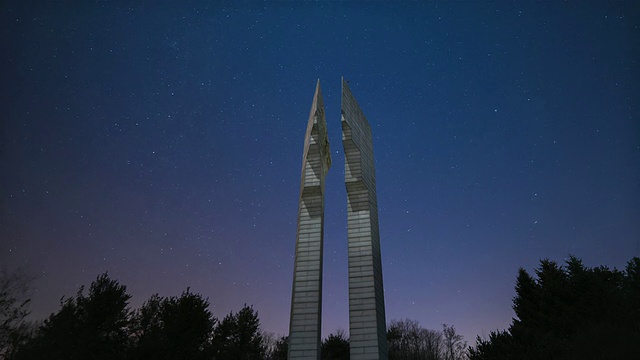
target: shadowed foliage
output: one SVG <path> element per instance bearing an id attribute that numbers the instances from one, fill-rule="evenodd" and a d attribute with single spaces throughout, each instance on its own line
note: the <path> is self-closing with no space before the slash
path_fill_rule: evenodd
<path id="1" fill-rule="evenodd" d="M 405 319 L 405 320 L 393 320 L 388 327 L 387 336 L 390 360 L 459 360 L 466 359 L 466 350 L 467 344 L 463 340 L 462 336 L 456 333 L 455 327 L 443 324 L 443 331 L 437 331 L 424 328 L 415 320 Z"/>
<path id="2" fill-rule="evenodd" d="M 61 308 L 59 312 L 51 315 L 37 331 L 34 337 L 21 347 L 14 356 L 15 359 L 58 359 L 62 360 L 87 359 L 118 359 L 125 358 L 129 344 L 128 330 L 130 311 L 128 305 L 130 297 L 126 292 L 126 287 L 109 278 L 107 274 L 102 274 L 90 286 L 88 295 L 84 295 L 84 287 L 80 289 L 75 297 L 61 300 Z"/>
<path id="3" fill-rule="evenodd" d="M 211 351 L 211 334 L 214 328 L 216 321 L 208 309 L 209 303 L 198 294 L 192 294 L 188 289 L 179 297 L 162 298 L 157 295 L 152 296 L 135 314 L 132 326 L 134 330 L 136 342 L 131 351 L 131 357 L 135 359 L 207 359 Z"/>
<path id="4" fill-rule="evenodd" d="M 350 352 L 349 341 L 344 331 L 339 329 L 335 334 L 331 334 L 322 342 L 321 347 L 321 360 L 349 360 L 350 356 Z"/>
<path id="5" fill-rule="evenodd" d="M 470 348 L 470 358 L 474 360 L 495 359 L 569 359 L 600 358 L 605 359 L 640 358 L 640 309 L 640 258 L 635 257 L 629 261 L 625 271 L 611 270 L 606 267 L 586 268 L 580 259 L 570 256 L 563 267 L 550 260 L 542 260 L 534 278 L 523 269 L 519 270 L 516 285 L 516 296 L 513 300 L 513 308 L 517 316 L 506 331 L 492 332 L 487 340 L 478 338 L 475 348 Z"/>
<path id="6" fill-rule="evenodd" d="M 262 336 L 259 330 L 259 321 L 258 314 L 253 308 L 246 305 L 235 314 L 231 313 L 225 317 L 213 331 L 214 358 L 221 360 L 245 360 L 262 359 L 266 351 L 262 341 Z"/>
<path id="7" fill-rule="evenodd" d="M 33 279 L 23 272 L 19 271 L 9 272 L 4 269 L 0 271 L 0 358 L 9 357 L 29 339 L 30 334 L 34 326 L 25 320 L 29 312 L 28 308 L 30 303 L 29 294 L 30 285 Z"/>
<path id="8" fill-rule="evenodd" d="M 130 295 L 126 293 L 126 287 L 111 279 L 107 274 L 102 274 L 92 283 L 86 295 L 83 286 L 74 297 L 61 300 L 61 310 L 53 314 L 13 351 L 5 351 L 6 359 L 15 360 L 62 359 L 66 360 L 85 359 L 154 359 L 189 360 L 208 359 L 223 360 L 262 359 L 266 356 L 257 312 L 245 305 L 239 312 L 228 314 L 219 325 L 208 309 L 210 303 L 199 294 L 194 294 L 188 289 L 179 297 L 164 298 L 154 294 L 138 311 L 131 311 L 128 305 Z M 273 360 L 282 351 L 284 341 L 275 343 Z"/>
<path id="9" fill-rule="evenodd" d="M 250 306 L 245 305 L 240 311 L 230 313 L 219 322 L 209 310 L 209 300 L 187 288 L 179 297 L 164 297 L 154 294 L 137 310 L 131 310 L 128 305 L 130 297 L 125 286 L 112 279 L 105 273 L 92 282 L 87 293 L 82 286 L 74 297 L 61 299 L 61 308 L 31 332 L 25 332 L 21 342 L 13 343 L 12 347 L 5 346 L 0 358 L 11 360 L 34 359 L 70 359 L 199 360 L 287 360 L 288 338 L 261 331 L 258 313 Z M 424 360 L 456 360 L 463 359 L 465 344 L 454 328 L 443 325 L 443 332 L 423 329 L 414 320 L 393 321 L 389 327 L 388 337 L 391 359 Z M 343 330 L 335 332 L 322 341 L 321 356 L 322 360 L 348 360 L 350 356 L 349 339 Z M 0 304 L 8 309 L 5 313 L 14 315 L 1 325 L 21 324 L 26 313 L 27 297 L 19 302 L 8 295 L 16 292 L 7 291 Z M 28 289 L 28 283 L 23 283 L 21 289 Z"/>

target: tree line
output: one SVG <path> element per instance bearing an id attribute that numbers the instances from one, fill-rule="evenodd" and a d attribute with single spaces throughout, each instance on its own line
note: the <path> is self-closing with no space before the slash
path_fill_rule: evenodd
<path id="1" fill-rule="evenodd" d="M 250 306 L 246 305 L 236 313 L 232 312 L 220 320 L 216 319 L 209 310 L 209 302 L 199 294 L 186 290 L 178 297 L 163 297 L 154 294 L 138 310 L 131 310 L 128 304 L 130 297 L 125 287 L 105 274 L 101 274 L 90 286 L 86 295 L 82 286 L 75 296 L 61 300 L 60 310 L 50 316 L 43 322 L 29 327 L 24 320 L 26 302 L 17 300 L 19 296 L 5 296 L 5 291 L 1 292 L 0 303 L 4 317 L 5 309 L 14 309 L 7 312 L 10 316 L 2 322 L 8 325 L 2 328 L 0 353 L 6 359 L 17 360 L 36 359 L 157 359 L 161 360 L 236 359 L 241 360 L 270 359 L 260 327 L 258 313 Z M 15 282 L 21 278 L 14 278 L 0 284 Z"/>
<path id="2" fill-rule="evenodd" d="M 87 291 L 81 286 L 76 295 L 62 300 L 58 311 L 40 323 L 29 323 L 25 319 L 28 314 L 28 280 L 24 275 L 3 273 L 0 279 L 0 359 L 15 360 L 135 359 L 182 360 L 287 360 L 288 338 L 262 331 L 258 314 L 252 307 L 245 304 L 238 312 L 232 312 L 222 319 L 215 318 L 209 310 L 209 301 L 188 288 L 180 296 L 164 297 L 153 295 L 138 309 L 132 310 L 128 304 L 131 297 L 126 291 L 126 287 L 104 273 L 92 282 Z M 438 360 L 459 359 L 447 356 L 447 341 L 453 340 L 459 348 L 462 337 L 455 334 L 454 328 L 445 326 L 442 333 L 421 328 L 415 321 L 405 320 L 391 323 L 389 332 L 391 348 L 390 359 L 424 359 L 420 357 L 403 357 L 407 354 L 414 356 L 422 351 L 435 351 L 436 357 L 424 358 Z M 339 330 L 322 341 L 321 356 L 323 360 L 349 360 L 349 341 L 343 330 Z M 435 350 L 421 343 L 423 333 L 433 336 L 431 343 L 439 343 Z"/>
<path id="3" fill-rule="evenodd" d="M 164 297 L 153 295 L 138 309 L 131 309 L 128 304 L 131 297 L 124 286 L 104 273 L 90 284 L 87 293 L 82 286 L 74 296 L 61 300 L 60 309 L 41 322 L 27 322 L 29 278 L 18 273 L 10 274 L 3 271 L 0 275 L 0 359 L 14 360 L 33 359 L 139 359 L 286 360 L 288 337 L 275 335 L 261 330 L 258 312 L 246 304 L 237 312 L 232 312 L 221 319 L 215 318 L 209 310 L 209 301 L 188 288 L 180 296 Z M 640 258 L 634 257 L 623 271 L 604 267 L 588 268 L 572 255 L 563 267 L 550 260 L 541 260 L 534 277 L 521 268 L 517 275 L 513 305 L 516 316 L 507 330 L 491 332 L 486 340 L 478 337 L 474 346 L 469 346 L 452 326 L 443 325 L 441 330 L 424 329 L 414 320 L 394 320 L 388 325 L 387 340 L 390 360 L 589 359 L 640 358 L 640 283 Z M 321 356 L 323 360 L 349 360 L 349 340 L 344 331 L 338 331 L 322 341 Z"/>

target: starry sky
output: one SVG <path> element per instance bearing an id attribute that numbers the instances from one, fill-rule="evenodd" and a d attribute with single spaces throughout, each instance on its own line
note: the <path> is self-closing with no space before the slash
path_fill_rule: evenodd
<path id="1" fill-rule="evenodd" d="M 321 80 L 333 161 L 326 183 L 323 335 L 348 327 L 346 197 L 340 123 L 340 77 L 344 75 L 373 129 L 387 319 L 415 318 L 426 328 L 440 329 L 442 323 L 454 325 L 467 341 L 507 327 L 514 315 L 511 304 L 518 267 L 533 271 L 542 257 L 562 262 L 571 253 L 589 265 L 622 268 L 631 257 L 640 255 L 639 9 L 630 2 L 515 3 L 507 2 L 408 3 L 372 2 L 142 2 L 130 8 L 126 2 L 3 2 L 0 6 L 0 94 L 2 130 L 0 137 L 0 264 L 7 269 L 21 268 L 38 277 L 33 284 L 33 318 L 43 318 L 59 308 L 59 301 L 105 272 L 127 286 L 135 308 L 151 295 L 176 296 L 188 287 L 208 298 L 217 318 L 251 303 L 258 312 L 264 330 L 287 335 L 288 331 L 303 139 L 316 81 Z"/>

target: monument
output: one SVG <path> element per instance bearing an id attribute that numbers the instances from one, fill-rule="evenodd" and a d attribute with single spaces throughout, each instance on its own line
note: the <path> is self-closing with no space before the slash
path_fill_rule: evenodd
<path id="1" fill-rule="evenodd" d="M 367 120 L 350 90 L 346 81 L 342 79 L 341 119 L 342 129 L 342 138 L 345 155 L 345 182 L 347 194 L 349 300 L 350 360 L 388 359 L 387 341 L 379 230 L 374 159 L 371 129 Z"/>
<path id="2" fill-rule="evenodd" d="M 323 249 L 324 201 L 325 177 L 331 163 L 325 116 L 319 80 L 318 80 L 308 120 L 303 153 L 295 257 L 290 320 L 290 328 L 288 352 L 288 359 L 320 359 L 321 330 Z"/>
<path id="3" fill-rule="evenodd" d="M 341 120 L 343 145 L 345 154 L 345 181 L 347 197 L 349 303 L 350 355 L 351 360 L 376 360 L 388 358 L 379 232 L 374 160 L 371 127 L 346 83 L 342 78 Z M 302 167 L 290 323 L 288 359 L 320 359 L 321 329 L 322 263 L 325 177 L 331 163 L 324 110 L 319 81 L 318 81 L 310 112 L 305 138 Z"/>

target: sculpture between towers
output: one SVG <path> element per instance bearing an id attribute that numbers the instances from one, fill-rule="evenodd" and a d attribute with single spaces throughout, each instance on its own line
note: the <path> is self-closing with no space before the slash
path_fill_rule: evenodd
<path id="1" fill-rule="evenodd" d="M 345 154 L 345 182 L 347 193 L 349 299 L 350 355 L 351 360 L 370 360 L 387 359 L 386 328 L 378 220 L 378 213 L 371 127 L 346 83 L 342 78 L 341 122 L 343 146 Z M 318 81 L 310 112 L 305 138 L 301 180 L 291 308 L 288 359 L 320 359 L 321 330 L 324 203 L 325 177 L 331 163 L 325 116 L 320 86 Z"/>

